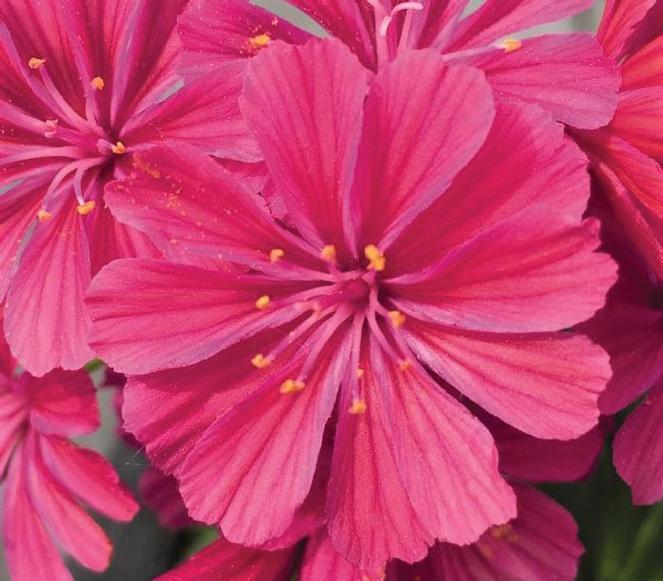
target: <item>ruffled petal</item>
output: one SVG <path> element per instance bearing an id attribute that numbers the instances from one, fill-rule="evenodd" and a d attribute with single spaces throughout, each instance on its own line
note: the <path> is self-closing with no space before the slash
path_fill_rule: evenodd
<path id="1" fill-rule="evenodd" d="M 219 523 L 225 537 L 232 541 L 248 545 L 258 545 L 282 534 L 292 522 L 295 512 L 304 501 L 311 487 L 325 427 L 335 402 L 341 375 L 347 366 L 349 346 L 345 338 L 345 331 L 341 330 L 327 344 L 317 360 L 318 365 L 305 380 L 305 387 L 293 393 L 282 393 L 282 387 L 287 380 L 298 377 L 302 359 L 295 357 L 280 364 L 276 361 L 256 392 L 222 416 L 206 431 L 182 466 L 176 470 L 181 492 L 192 518 L 209 523 Z M 305 352 L 311 349 L 313 343 L 306 343 L 300 348 Z M 223 466 L 223 474 L 217 476 L 217 466 Z"/>
<path id="2" fill-rule="evenodd" d="M 23 378 L 22 388 L 29 403 L 29 416 L 30 422 L 35 429 L 41 433 L 71 436 L 77 436 L 92 433 L 100 427 L 100 420 L 96 397 L 96 393 L 90 377 L 87 372 L 83 370 L 72 372 L 53 370 L 40 379 L 30 378 Z"/>
<path id="3" fill-rule="evenodd" d="M 178 31 L 184 46 L 182 57 L 181 72 L 188 80 L 202 76 L 208 78 L 211 73 L 217 81 L 243 61 L 256 55 L 272 42 L 280 40 L 290 44 L 302 44 L 311 38 L 310 34 L 297 28 L 273 13 L 251 3 L 247 0 L 192 0 L 178 19 Z"/>
<path id="4" fill-rule="evenodd" d="M 565 139 L 563 127 L 553 121 L 549 114 L 534 106 L 499 104 L 494 123 L 484 145 L 476 156 L 456 178 L 449 189 L 405 230 L 388 255 L 388 273 L 417 272 L 439 262 L 455 247 L 469 240 L 482 231 L 517 214 L 522 210 L 543 203 L 555 207 L 555 213 L 568 219 L 570 223 L 579 224 L 586 209 L 590 191 L 586 158 L 570 140 Z"/>
<path id="5" fill-rule="evenodd" d="M 368 96 L 352 200 L 360 206 L 352 212 L 361 223 L 362 243 L 378 245 L 383 252 L 404 227 L 443 194 L 456 176 L 470 161 L 485 142 L 495 115 L 491 90 L 479 70 L 462 67 L 447 67 L 440 55 L 432 51 L 413 51 L 404 54 L 379 72 Z M 407 115 L 407 123 L 402 122 Z"/>
<path id="6" fill-rule="evenodd" d="M 663 37 L 659 37 L 646 45 L 622 64 L 621 68 L 622 76 L 622 91 L 628 91 L 652 87 L 660 89 L 660 80 L 663 74 Z"/>
<path id="7" fill-rule="evenodd" d="M 15 356 L 32 375 L 41 376 L 57 366 L 67 369 L 78 369 L 95 356 L 86 344 L 91 322 L 83 303 L 83 296 L 91 277 L 88 241 L 82 226 L 82 217 L 75 210 L 74 205 L 65 204 L 48 222 L 40 223 L 23 251 L 18 268 L 13 278 L 7 297 L 4 326 L 7 339 Z"/>
<path id="8" fill-rule="evenodd" d="M 290 577 L 296 552 L 291 549 L 276 551 L 265 551 L 231 543 L 224 539 L 219 539 L 199 552 L 175 569 L 159 577 L 154 581 L 185 581 L 213 579 L 222 579 L 226 581 L 281 581 Z"/>
<path id="9" fill-rule="evenodd" d="M 597 37 L 607 55 L 619 61 L 627 49 L 627 43 L 643 20 L 647 13 L 658 0 L 607 0 L 598 32 Z"/>
<path id="10" fill-rule="evenodd" d="M 599 414 L 598 396 L 604 389 L 611 375 L 608 354 L 585 337 L 567 333 L 545 334 L 516 334 L 462 333 L 448 329 L 420 325 L 408 322 L 408 341 L 417 356 L 452 385 L 483 408 L 512 426 L 533 436 L 546 439 L 570 440 L 581 436 L 597 424 Z"/>
<path id="11" fill-rule="evenodd" d="M 605 304 L 606 293 L 617 279 L 616 264 L 608 255 L 593 252 L 599 246 L 598 223 L 594 221 L 579 227 L 570 224 L 562 217 L 555 216 L 553 207 L 540 206 L 523 212 L 514 218 L 487 229 L 472 240 L 450 253 L 432 272 L 407 275 L 389 284 L 394 303 L 400 310 L 419 319 L 457 328 L 494 332 L 541 332 L 565 329 L 589 318 Z M 585 272 L 589 278 L 576 276 L 579 271 Z"/>
<path id="12" fill-rule="evenodd" d="M 603 54 L 601 47 L 593 36 L 588 34 L 563 34 L 542 36 L 524 40 L 519 50 L 507 53 L 499 49 L 458 61 L 483 69 L 496 94 L 497 100 L 510 102 L 536 104 L 551 112 L 556 120 L 578 128 L 593 129 L 606 125 L 612 118 L 617 108 L 620 77 L 617 65 Z"/>
<path id="13" fill-rule="evenodd" d="M 350 196 L 362 119 L 363 105 L 367 89 L 367 72 L 345 46 L 334 40 L 308 42 L 304 47 L 279 46 L 264 52 L 253 60 L 248 69 L 242 107 L 250 127 L 255 133 L 277 189 L 299 231 L 317 248 L 333 243 L 339 250 L 347 247 L 346 241 L 353 240 L 350 219 Z"/>
<path id="14" fill-rule="evenodd" d="M 659 380 L 638 408 L 629 415 L 616 437 L 613 446 L 615 467 L 620 475 L 632 488 L 633 502 L 638 505 L 652 504 L 663 499 L 663 380 Z"/>
<path id="15" fill-rule="evenodd" d="M 663 160 L 663 87 L 646 88 L 621 92 L 619 106 L 609 129 L 644 153 L 658 160 Z"/>
<path id="16" fill-rule="evenodd" d="M 208 358 L 242 339 L 249 337 L 265 329 L 275 328 L 302 315 L 290 304 L 259 309 L 255 304 L 260 297 L 267 296 L 278 305 L 278 299 L 301 289 L 302 285 L 259 277 L 241 276 L 162 261 L 128 259 L 115 261 L 101 270 L 88 290 L 87 303 L 94 322 L 90 343 L 117 372 L 137 374 L 194 364 Z"/>
<path id="17" fill-rule="evenodd" d="M 455 31 L 452 43 L 447 49 L 468 48 L 472 47 L 483 46 L 519 31 L 531 28 L 540 24 L 557 21 L 585 10 L 591 7 L 593 0 L 558 0 L 554 2 L 547 0 L 486 0 L 476 11 L 464 19 Z"/>

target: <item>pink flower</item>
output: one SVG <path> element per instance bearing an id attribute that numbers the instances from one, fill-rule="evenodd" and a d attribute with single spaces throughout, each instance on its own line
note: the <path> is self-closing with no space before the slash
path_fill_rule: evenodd
<path id="1" fill-rule="evenodd" d="M 574 131 L 573 135 L 591 156 L 595 173 L 601 184 L 602 190 L 621 225 L 622 234 L 645 258 L 650 267 L 659 278 L 663 278 L 663 170 L 660 165 L 663 160 L 663 48 L 663 3 L 659 0 L 609 0 L 598 36 L 606 52 L 620 63 L 623 78 L 617 111 L 613 120 L 608 126 L 597 131 Z"/>
<path id="2" fill-rule="evenodd" d="M 602 305 L 616 275 L 613 261 L 594 251 L 599 242 L 596 222 L 581 222 L 589 191 L 585 160 L 550 116 L 537 107 L 493 103 L 490 88 L 479 69 L 446 66 L 444 58 L 430 50 L 405 53 L 372 78 L 340 41 L 312 41 L 303 47 L 274 46 L 251 61 L 244 91 L 243 111 L 260 144 L 276 191 L 286 205 L 288 223 L 272 218 L 260 197 L 251 195 L 215 163 L 186 148 L 146 150 L 132 175 L 108 188 L 107 196 L 127 222 L 148 233 L 163 250 L 207 260 L 208 268 L 149 260 L 119 260 L 103 269 L 92 284 L 88 301 L 95 324 L 92 345 L 116 370 L 133 375 L 125 388 L 124 420 L 159 468 L 176 475 L 192 518 L 219 524 L 227 540 L 255 546 L 283 533 L 309 492 L 325 427 L 333 417 L 334 451 L 326 507 L 333 546 L 352 562 L 367 570 L 394 556 L 411 562 L 422 558 L 435 538 L 461 544 L 475 541 L 489 527 L 512 519 L 516 507 L 513 493 L 497 471 L 497 454 L 489 432 L 454 396 L 460 393 L 515 427 L 541 438 L 573 439 L 590 430 L 598 420 L 597 398 L 611 375 L 606 354 L 583 336 L 558 332 L 588 318 Z"/>
<path id="3" fill-rule="evenodd" d="M 46 0 L 36 5 L 30 0 L 4 0 L 0 5 L 0 60 L 3 72 L 0 94 L 0 299 L 6 296 L 5 331 L 13 352 L 34 375 L 42 375 L 54 367 L 79 368 L 95 355 L 87 345 L 90 320 L 81 300 L 92 275 L 113 258 L 133 256 L 155 257 L 160 254 L 143 234 L 118 222 L 112 208 L 105 207 L 103 184 L 131 169 L 126 154 L 157 142 L 198 144 L 208 152 L 254 162 L 258 153 L 239 116 L 236 98 L 242 81 L 237 74 L 229 75 L 212 86 L 202 82 L 183 87 L 174 67 L 180 44 L 175 31 L 176 17 L 186 0 L 97 0 Z"/>
<path id="4" fill-rule="evenodd" d="M 613 377 L 599 400 L 602 412 L 613 415 L 646 394 L 644 399 L 628 417 L 618 433 L 613 445 L 614 462 L 618 472 L 632 487 L 635 504 L 650 504 L 663 499 L 663 378 L 663 285 L 638 254 L 623 239 L 623 231 L 617 217 L 604 207 L 600 211 L 606 249 L 616 258 L 620 267 L 620 280 L 609 293 L 607 305 L 580 328 L 610 352 L 613 371 Z"/>
<path id="5" fill-rule="evenodd" d="M 162 526 L 175 529 L 184 528 L 195 523 L 188 515 L 186 508 L 178 491 L 176 480 L 171 476 L 164 474 L 155 468 L 149 466 L 141 476 L 139 483 L 140 492 L 146 506 L 155 513 L 159 522 Z"/>
<path id="6" fill-rule="evenodd" d="M 112 548 L 103 531 L 82 508 L 83 504 L 102 514 L 119 521 L 131 521 L 138 507 L 110 464 L 95 452 L 77 447 L 69 438 L 93 432 L 100 426 L 94 387 L 85 371 L 71 372 L 55 370 L 40 379 L 18 371 L 5 343 L 0 346 L 0 414 L 3 418 L 0 433 L 0 472 L 3 482 L 3 531 L 5 554 L 12 579 L 19 581 L 56 581 L 73 579 L 61 558 L 57 546 L 85 566 L 95 571 L 103 571 L 108 565 Z"/>
<path id="7" fill-rule="evenodd" d="M 615 63 L 605 57 L 596 39 L 588 34 L 547 35 L 519 40 L 510 35 L 541 24 L 556 21 L 589 8 L 594 0 L 487 0 L 472 14 L 462 17 L 469 0 L 423 0 L 419 1 L 379 0 L 292 0 L 293 4 L 317 21 L 327 33 L 345 43 L 369 70 L 376 70 L 411 49 L 432 49 L 443 55 L 446 63 L 474 65 L 482 69 L 500 102 L 535 103 L 550 111 L 556 119 L 575 127 L 590 129 L 601 127 L 610 121 L 616 108 L 619 79 Z M 180 18 L 179 28 L 185 48 L 184 59 L 187 65 L 207 74 L 218 72 L 230 62 L 236 62 L 253 56 L 275 40 L 303 43 L 308 35 L 244 0 L 192 0 Z"/>

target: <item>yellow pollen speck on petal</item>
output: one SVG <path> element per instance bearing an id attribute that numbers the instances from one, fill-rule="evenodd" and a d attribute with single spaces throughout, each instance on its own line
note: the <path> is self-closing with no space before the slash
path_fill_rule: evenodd
<path id="1" fill-rule="evenodd" d="M 271 36 L 267 33 L 263 33 L 250 38 L 249 41 L 251 45 L 255 49 L 261 49 L 265 47 L 269 44 L 271 40 Z"/>
<path id="2" fill-rule="evenodd" d="M 102 77 L 96 76 L 98 77 L 93 78 L 91 82 L 91 86 L 95 89 L 100 91 L 104 89 L 105 83 Z"/>
<path id="3" fill-rule="evenodd" d="M 281 384 L 280 389 L 281 394 L 288 394 L 300 391 L 305 388 L 305 384 L 303 381 L 299 380 L 288 379 Z"/>
<path id="4" fill-rule="evenodd" d="M 364 375 L 365 372 L 363 368 L 357 368 L 356 372 L 357 378 L 361 379 Z"/>
<path id="5" fill-rule="evenodd" d="M 285 252 L 284 250 L 279 248 L 275 248 L 270 251 L 270 260 L 273 264 L 277 262 L 285 256 Z"/>
<path id="6" fill-rule="evenodd" d="M 45 64 L 46 60 L 42 58 L 38 58 L 34 57 L 29 59 L 28 64 L 29 68 L 33 70 L 37 70 L 39 69 Z"/>
<path id="7" fill-rule="evenodd" d="M 372 244 L 365 247 L 364 252 L 365 256 L 369 261 L 369 269 L 376 270 L 374 271 L 380 272 L 384 270 L 386 265 L 386 259 L 384 255 L 375 245 Z"/>
<path id="8" fill-rule="evenodd" d="M 271 359 L 269 357 L 265 357 L 263 354 L 259 353 L 254 356 L 251 360 L 252 365 L 259 369 L 267 368 L 271 363 Z"/>
<path id="9" fill-rule="evenodd" d="M 514 38 L 507 38 L 503 40 L 498 44 L 499 48 L 503 49 L 505 53 L 511 53 L 520 50 L 522 47 L 522 41 L 518 39 Z"/>
<path id="10" fill-rule="evenodd" d="M 96 206 L 96 202 L 93 200 L 91 200 L 77 206 L 77 211 L 80 215 L 84 216 L 88 214 L 93 211 Z"/>
<path id="11" fill-rule="evenodd" d="M 116 144 L 115 144 L 111 146 L 111 150 L 114 154 L 118 155 L 122 155 L 126 153 L 127 149 L 125 145 L 121 141 L 117 141 Z"/>
<path id="12" fill-rule="evenodd" d="M 45 222 L 49 221 L 52 217 L 51 213 L 44 209 L 40 209 L 37 213 L 37 217 L 40 222 Z"/>
<path id="13" fill-rule="evenodd" d="M 256 300 L 256 306 L 259 310 L 263 310 L 267 308 L 269 305 L 271 301 L 270 297 L 267 295 L 263 295 Z"/>
<path id="14" fill-rule="evenodd" d="M 406 321 L 406 316 L 399 311 L 395 310 L 389 312 L 388 315 L 392 323 L 395 328 L 402 328 Z"/>
<path id="15" fill-rule="evenodd" d="M 337 254 L 336 247 L 333 245 L 326 245 L 321 249 L 320 257 L 325 261 L 330 263 L 335 261 Z"/>
<path id="16" fill-rule="evenodd" d="M 367 409 L 367 405 L 365 401 L 358 399 L 354 399 L 349 409 L 348 408 L 349 413 L 354 415 L 361 414 L 365 413 Z"/>
<path id="17" fill-rule="evenodd" d="M 400 360 L 398 364 L 401 371 L 405 371 L 409 370 L 412 366 L 412 362 L 410 360 L 404 359 L 405 360 Z"/>

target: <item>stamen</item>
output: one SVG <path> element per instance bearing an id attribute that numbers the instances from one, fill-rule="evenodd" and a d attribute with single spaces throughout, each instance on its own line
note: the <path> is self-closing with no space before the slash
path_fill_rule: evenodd
<path id="1" fill-rule="evenodd" d="M 37 213 L 37 217 L 39 221 L 43 223 L 48 221 L 52 219 L 52 214 L 46 210 L 44 209 L 40 209 Z"/>
<path id="2" fill-rule="evenodd" d="M 269 44 L 271 40 L 271 36 L 267 33 L 263 33 L 250 38 L 249 41 L 253 49 L 259 50 L 265 47 Z"/>
<path id="3" fill-rule="evenodd" d="M 388 311 L 388 315 L 391 321 L 393 326 L 398 329 L 403 327 L 406 321 L 406 316 L 398 310 Z"/>
<path id="4" fill-rule="evenodd" d="M 251 360 L 251 362 L 256 368 L 261 369 L 268 367 L 272 362 L 271 358 L 265 356 L 261 353 L 254 356 Z"/>
<path id="5" fill-rule="evenodd" d="M 56 136 L 59 120 L 55 119 L 47 119 L 45 122 L 46 130 L 43 135 L 48 138 L 52 138 Z"/>
<path id="6" fill-rule="evenodd" d="M 403 359 L 398 362 L 399 368 L 403 372 L 408 370 L 412 367 L 412 363 L 409 359 Z"/>
<path id="7" fill-rule="evenodd" d="M 105 85 L 104 79 L 102 77 L 96 76 L 98 77 L 93 78 L 91 82 L 91 86 L 95 89 L 100 91 L 104 89 Z"/>
<path id="8" fill-rule="evenodd" d="M 117 141 L 116 144 L 112 145 L 111 148 L 112 153 L 116 154 L 117 155 L 122 155 L 126 153 L 127 149 L 125 145 L 120 141 Z"/>
<path id="9" fill-rule="evenodd" d="M 421 2 L 408 1 L 394 6 L 390 14 L 383 19 L 379 28 L 379 35 L 382 37 L 387 37 L 388 29 L 394 18 L 399 12 L 407 10 L 414 10 L 421 11 L 424 7 Z"/>
<path id="10" fill-rule="evenodd" d="M 29 68 L 33 70 L 37 70 L 39 69 L 45 64 L 46 60 L 42 58 L 39 58 L 33 57 L 29 59 L 28 64 Z"/>
<path id="11" fill-rule="evenodd" d="M 523 44 L 521 40 L 514 38 L 510 37 L 503 40 L 497 43 L 497 47 L 503 49 L 505 53 L 511 53 L 517 51 L 521 49 Z"/>
<path id="12" fill-rule="evenodd" d="M 272 263 L 276 263 L 280 260 L 285 256 L 285 252 L 284 250 L 279 248 L 275 248 L 270 251 L 270 260 Z"/>
<path id="13" fill-rule="evenodd" d="M 367 268 L 380 272 L 384 270 L 386 266 L 386 259 L 384 255 L 375 245 L 372 244 L 365 247 L 364 252 L 365 256 L 369 261 L 369 267 Z"/>
<path id="14" fill-rule="evenodd" d="M 356 415 L 365 413 L 367 409 L 367 405 L 365 401 L 358 399 L 354 399 L 351 405 L 348 410 L 350 414 Z"/>
<path id="15" fill-rule="evenodd" d="M 270 304 L 271 300 L 269 296 L 267 295 L 263 295 L 257 299 L 255 304 L 257 309 L 261 310 L 265 310 Z"/>
<path id="16" fill-rule="evenodd" d="M 96 202 L 94 200 L 90 200 L 77 206 L 77 211 L 82 217 L 90 213 L 94 210 L 96 206 Z"/>
<path id="17" fill-rule="evenodd" d="M 322 248 L 320 255 L 321 259 L 327 262 L 332 263 L 336 260 L 337 253 L 336 249 L 334 245 L 327 245 Z"/>
<path id="18" fill-rule="evenodd" d="M 307 385 L 301 380 L 288 379 L 282 383 L 280 387 L 280 393 L 285 394 L 296 393 L 294 392 L 302 391 Z"/>

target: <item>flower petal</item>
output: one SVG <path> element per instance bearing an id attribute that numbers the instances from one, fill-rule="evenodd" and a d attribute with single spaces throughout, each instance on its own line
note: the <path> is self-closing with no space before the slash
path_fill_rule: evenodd
<path id="1" fill-rule="evenodd" d="M 86 344 L 91 321 L 83 303 L 83 296 L 90 279 L 90 263 L 88 242 L 82 226 L 82 218 L 71 204 L 65 204 L 48 222 L 40 223 L 24 250 L 7 295 L 4 326 L 7 339 L 15 356 L 32 375 L 41 376 L 54 368 L 78 369 L 95 356 Z"/>
<path id="2" fill-rule="evenodd" d="M 459 61 L 482 69 L 496 93 L 496 99 L 500 101 L 535 104 L 551 112 L 556 120 L 578 128 L 593 129 L 606 125 L 612 118 L 617 107 L 620 76 L 616 64 L 605 56 L 595 38 L 587 33 L 542 36 L 524 40 L 519 50 L 505 54 L 503 50 L 495 50 Z"/>
<path id="3" fill-rule="evenodd" d="M 301 367 L 303 356 L 296 357 L 279 365 L 275 362 L 257 391 L 218 419 L 204 434 L 184 463 L 175 473 L 181 484 L 180 491 L 192 517 L 203 522 L 219 524 L 226 539 L 248 545 L 258 545 L 282 534 L 292 522 L 295 512 L 304 501 L 309 492 L 315 471 L 325 426 L 334 405 L 340 381 L 339 377 L 347 366 L 349 349 L 343 329 L 327 344 L 318 359 L 319 364 L 306 379 L 306 387 L 295 393 L 282 393 L 279 387 L 290 378 L 297 377 Z M 305 352 L 310 351 L 312 343 L 305 343 L 300 349 Z M 223 466 L 223 474 L 217 477 L 217 466 Z"/>
<path id="4" fill-rule="evenodd" d="M 32 426 L 41 433 L 74 436 L 88 434 L 98 429 L 100 425 L 100 420 L 96 397 L 96 393 L 90 377 L 85 370 L 70 372 L 55 369 L 40 379 L 28 378 L 23 385 L 30 408 L 29 416 Z"/>
<path id="5" fill-rule="evenodd" d="M 537 25 L 557 21 L 585 10 L 591 7 L 593 0 L 558 0 L 554 2 L 547 0 L 486 0 L 476 11 L 464 19 L 456 30 L 453 38 L 452 45 L 446 49 L 468 48 L 486 45 L 501 38 Z"/>
<path id="6" fill-rule="evenodd" d="M 605 304 L 606 293 L 616 280 L 616 265 L 608 255 L 593 252 L 599 246 L 598 223 L 593 221 L 579 227 L 571 226 L 562 218 L 554 216 L 554 209 L 541 206 L 528 210 L 485 231 L 448 255 L 432 272 L 407 275 L 389 285 L 394 303 L 402 311 L 417 318 L 456 328 L 495 332 L 539 332 L 565 329 L 589 318 Z M 588 278 L 576 276 L 579 271 L 587 272 Z"/>
<path id="7" fill-rule="evenodd" d="M 663 87 L 654 87 L 621 92 L 619 105 L 609 129 L 644 153 L 658 160 L 663 160 L 663 131 L 661 127 L 663 123 Z"/>
<path id="8" fill-rule="evenodd" d="M 577 147 L 565 137 L 563 127 L 553 121 L 549 114 L 534 106 L 502 104 L 497 107 L 497 113 L 490 133 L 479 153 L 456 178 L 449 189 L 439 199 L 417 218 L 395 243 L 388 257 L 388 268 L 390 273 L 416 272 L 439 262 L 454 248 L 494 225 L 517 214 L 522 210 L 542 203 L 554 206 L 556 213 L 564 216 L 572 223 L 579 224 L 586 209 L 590 191 L 587 170 L 587 161 Z"/>
<path id="9" fill-rule="evenodd" d="M 663 499 L 663 408 L 663 380 L 659 380 L 642 403 L 629 415 L 616 437 L 613 446 L 615 467 L 622 478 L 632 487 L 633 501 L 636 505 L 652 504 Z"/>
<path id="10" fill-rule="evenodd" d="M 520 430 L 538 438 L 567 440 L 579 437 L 595 426 L 599 416 L 598 397 L 610 378 L 611 372 L 607 353 L 586 338 L 568 333 L 544 334 L 498 334 L 461 332 L 409 323 L 408 342 L 416 355 L 452 385 L 487 411 Z"/>
<path id="11" fill-rule="evenodd" d="M 411 51 L 400 56 L 390 65 L 379 72 L 368 96 L 353 195 L 360 207 L 362 244 L 377 244 L 383 251 L 405 226 L 443 194 L 451 182 L 476 154 L 486 140 L 495 114 L 491 90 L 480 71 L 463 67 L 447 67 L 440 55 L 432 51 Z M 407 123 L 403 122 L 403 115 L 407 115 Z"/>
<path id="12" fill-rule="evenodd" d="M 279 297 L 293 292 L 297 285 L 259 277 L 241 276 L 162 261 L 143 259 L 117 260 L 102 269 L 88 290 L 87 301 L 94 324 L 90 343 L 117 372 L 137 374 L 194 364 L 208 358 L 242 339 L 293 320 L 302 314 L 290 304 L 281 307 L 275 306 L 262 310 L 256 307 L 256 300 L 265 295 L 276 303 Z"/>
<path id="13" fill-rule="evenodd" d="M 302 47 L 280 46 L 264 52 L 253 60 L 248 69 L 242 104 L 242 109 L 249 125 L 256 135 L 277 190 L 285 203 L 295 224 L 307 240 L 320 249 L 331 243 L 340 249 L 347 247 L 346 241 L 352 240 L 349 197 L 354 173 L 364 100 L 367 90 L 367 72 L 345 46 L 337 41 L 311 41 Z"/>
<path id="14" fill-rule="evenodd" d="M 145 505 L 154 512 L 161 526 L 177 530 L 192 525 L 196 522 L 189 517 L 179 492 L 177 482 L 173 476 L 166 475 L 157 469 L 150 467 L 141 476 L 139 482 L 140 493 Z"/>
<path id="15" fill-rule="evenodd" d="M 627 48 L 627 43 L 652 6 L 657 3 L 657 0 L 607 0 L 598 32 L 597 37 L 607 55 L 619 61 Z"/>
<path id="16" fill-rule="evenodd" d="M 663 37 L 658 37 L 640 50 L 623 63 L 621 68 L 622 76 L 622 91 L 628 91 L 646 88 L 660 88 L 660 80 L 663 73 Z"/>

